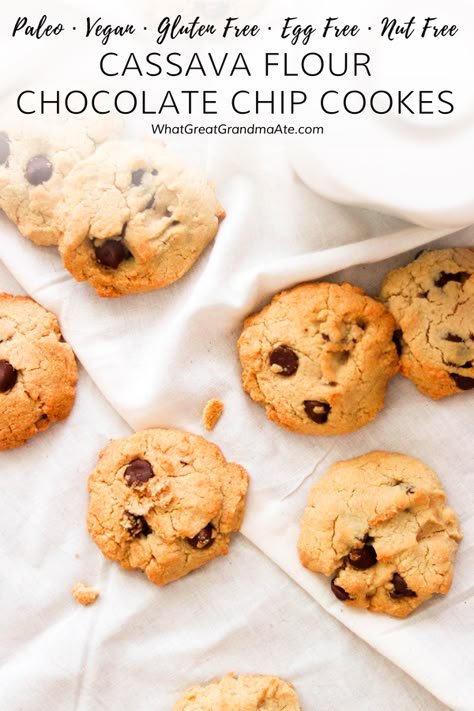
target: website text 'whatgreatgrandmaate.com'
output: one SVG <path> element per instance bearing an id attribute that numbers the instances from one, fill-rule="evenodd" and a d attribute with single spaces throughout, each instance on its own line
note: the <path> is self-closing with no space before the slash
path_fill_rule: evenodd
<path id="1" fill-rule="evenodd" d="M 324 133 L 324 126 L 295 126 L 284 124 L 277 124 L 273 126 L 264 126 L 252 124 L 244 126 L 230 125 L 223 123 L 205 126 L 188 123 L 180 125 L 171 125 L 164 123 L 162 124 L 151 124 L 151 128 L 154 135 L 181 135 L 185 134 L 190 135 L 213 135 L 217 134 L 222 135 L 318 135 Z"/>

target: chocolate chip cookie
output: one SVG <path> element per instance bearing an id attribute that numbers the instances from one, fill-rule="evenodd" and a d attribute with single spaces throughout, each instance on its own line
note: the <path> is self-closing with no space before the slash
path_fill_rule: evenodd
<path id="1" fill-rule="evenodd" d="M 391 271 L 385 279 L 381 292 L 382 299 L 397 321 L 396 339 L 399 345 L 401 364 L 401 373 L 413 381 L 422 394 L 437 399 L 474 388 L 474 248 L 452 248 L 448 249 L 422 252 L 413 262 L 402 268 Z"/>
<path id="2" fill-rule="evenodd" d="M 235 678 L 233 674 L 229 674 L 219 681 L 205 686 L 195 686 L 186 691 L 174 705 L 172 711 L 302 711 L 297 696 L 291 685 L 277 677 L 260 675 L 242 675 Z"/>
<path id="3" fill-rule="evenodd" d="M 104 145 L 89 159 L 83 162 L 69 175 L 64 192 L 63 217 L 66 231 L 60 241 L 60 249 L 66 267 L 78 281 L 87 280 L 100 296 L 113 297 L 161 288 L 175 281 L 187 272 L 216 233 L 224 212 L 217 200 L 213 188 L 195 170 L 185 166 L 159 143 L 152 141 L 113 141 Z"/>
<path id="4" fill-rule="evenodd" d="M 331 588 L 336 598 L 348 604 L 404 618 L 435 593 L 447 593 L 451 586 L 455 553 L 462 537 L 456 514 L 446 505 L 444 492 L 436 474 L 420 461 L 402 454 L 377 451 L 334 464 L 312 488 L 302 519 L 298 548 L 302 564 L 309 569 L 332 577 Z"/>
<path id="5" fill-rule="evenodd" d="M 69 345 L 63 341 L 56 317 L 30 298 L 2 293 L 0 297 L 0 450 L 17 447 L 41 430 L 45 429 L 53 422 L 67 418 L 75 398 L 75 386 L 77 379 L 77 369 L 74 355 Z"/>
<path id="6" fill-rule="evenodd" d="M 226 461 L 218 447 L 199 436 L 172 429 L 150 429 L 138 433 L 127 439 L 112 441 L 101 453 L 99 463 L 88 479 L 90 496 L 87 524 L 91 536 L 107 558 L 119 561 L 124 568 L 141 568 L 153 583 L 163 585 L 183 576 L 221 554 L 227 554 L 231 533 L 240 529 L 249 477 L 241 466 Z"/>
<path id="7" fill-rule="evenodd" d="M 0 206 L 11 220 L 16 223 L 21 233 L 40 246 L 57 244 L 63 226 L 57 210 L 60 200 L 65 177 L 79 161 L 93 153 L 97 145 L 107 139 L 119 135 L 121 125 L 117 120 L 103 118 L 85 121 L 73 118 L 59 122 L 47 122 L 30 116 L 25 118 L 3 116 L 0 120 Z"/>
<path id="8" fill-rule="evenodd" d="M 381 304 L 366 295 L 362 290 L 347 283 L 335 284 L 322 282 L 303 284 L 275 296 L 269 305 L 246 320 L 238 344 L 239 354 L 243 369 L 242 383 L 251 398 L 265 407 L 268 418 L 285 428 L 300 433 L 330 435 L 348 433 L 361 427 L 373 419 L 383 406 L 387 383 L 398 367 L 398 356 L 392 338 L 395 326 L 394 319 Z"/>

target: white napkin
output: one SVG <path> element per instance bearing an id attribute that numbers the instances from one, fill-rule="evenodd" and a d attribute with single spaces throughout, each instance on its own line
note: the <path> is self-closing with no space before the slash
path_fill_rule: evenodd
<path id="1" fill-rule="evenodd" d="M 68 673 L 82 665 L 73 708 L 126 708 L 136 695 L 139 709 L 150 703 L 166 711 L 181 689 L 229 670 L 250 672 L 257 644 L 264 668 L 291 678 L 300 691 L 305 709 L 344 708 L 344 681 L 332 674 L 332 665 L 347 674 L 354 692 L 351 708 L 372 709 L 387 707 L 387 697 L 401 708 L 438 707 L 432 698 L 417 701 L 408 682 L 397 679 L 395 693 L 389 678 L 376 677 L 382 660 L 372 656 L 370 668 L 364 668 L 364 647 L 359 643 L 356 657 L 342 658 L 349 637 L 251 545 L 259 549 L 327 611 L 455 710 L 472 710 L 473 641 L 470 629 L 474 620 L 472 427 L 469 420 L 474 394 L 468 393 L 435 403 L 420 395 L 412 384 L 398 375 L 390 382 L 385 410 L 370 424 L 354 434 L 337 437 L 308 437 L 287 432 L 266 420 L 263 410 L 242 392 L 236 342 L 244 316 L 267 302 L 274 291 L 298 282 L 331 274 L 331 280 L 346 279 L 376 294 L 384 272 L 411 259 L 416 249 L 441 235 L 369 211 L 342 207 L 315 196 L 293 175 L 283 151 L 271 143 L 239 140 L 238 151 L 229 143 L 208 146 L 206 168 L 228 213 L 215 241 L 191 271 L 176 284 L 159 292 L 101 301 L 87 284 L 77 284 L 63 269 L 55 249 L 34 247 L 6 223 L 1 223 L 0 258 L 29 294 L 58 315 L 64 333 L 86 370 L 112 407 L 105 405 L 83 372 L 79 390 L 82 400 L 68 421 L 39 436 L 23 449 L 1 455 L 9 470 L 8 498 L 15 512 L 23 508 L 35 531 L 10 529 L 6 557 L 11 571 L 18 558 L 17 536 L 23 536 L 24 581 L 8 593 L 17 599 L 18 609 L 32 601 L 31 585 L 38 597 L 36 626 L 20 626 L 10 663 L 13 692 L 28 659 L 35 677 L 30 689 L 50 704 Z M 447 597 L 433 600 L 404 621 L 346 608 L 332 596 L 326 579 L 301 568 L 295 551 L 299 522 L 310 486 L 332 462 L 378 448 L 399 451 L 420 458 L 437 471 L 460 518 L 465 537 L 459 552 L 453 588 Z M 102 559 L 83 533 L 86 475 L 106 437 L 128 432 L 120 417 L 133 429 L 154 426 L 174 426 L 204 434 L 200 421 L 201 410 L 211 396 L 223 400 L 226 410 L 211 436 L 228 458 L 246 466 L 252 479 L 243 532 L 247 541 L 238 536 L 228 558 L 160 591 L 137 574 L 126 573 Z M 51 593 L 51 579 L 61 564 L 68 567 L 72 585 L 76 567 L 101 578 L 105 593 L 92 614 L 75 609 L 54 589 L 55 606 L 48 606 L 45 595 Z M 474 243 L 472 229 L 438 241 L 434 246 Z M 156 688 L 139 689 L 143 675 L 150 679 L 150 650 L 157 661 Z M 55 639 L 55 666 L 50 671 L 41 656 L 51 636 Z M 81 533 L 56 530 L 55 515 Z M 47 474 L 48 466 L 56 473 L 52 479 L 68 492 L 60 497 Z M 81 565 L 70 560 L 76 542 L 82 546 Z M 66 654 L 65 647 L 73 629 L 79 635 Z M 27 482 L 16 483 L 16 467 L 27 475 Z M 62 469 L 74 469 L 57 478 L 58 454 Z M 57 556 L 64 533 L 66 555 Z M 36 460 L 41 471 L 39 479 L 31 468 Z M 11 694 L 5 708 L 15 708 Z"/>

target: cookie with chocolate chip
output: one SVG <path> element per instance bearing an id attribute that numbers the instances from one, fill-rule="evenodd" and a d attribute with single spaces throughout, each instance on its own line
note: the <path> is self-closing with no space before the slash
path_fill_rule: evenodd
<path id="1" fill-rule="evenodd" d="M 268 306 L 246 319 L 238 344 L 240 358 L 243 369 L 242 383 L 251 398 L 265 407 L 268 418 L 289 430 L 309 434 L 333 435 L 351 432 L 371 421 L 383 406 L 387 383 L 398 367 L 398 356 L 392 339 L 395 326 L 394 319 L 382 305 L 366 295 L 362 290 L 347 283 L 339 284 L 322 282 L 303 284 L 275 296 Z"/>
<path id="2" fill-rule="evenodd" d="M 235 678 L 233 674 L 228 674 L 223 679 L 205 686 L 196 686 L 187 690 L 174 705 L 172 711 L 302 711 L 297 696 L 291 684 L 277 677 L 268 675 L 241 675 Z"/>
<path id="3" fill-rule="evenodd" d="M 311 570 L 331 577 L 331 589 L 336 598 L 351 605 L 404 618 L 435 593 L 447 594 L 451 586 L 455 553 L 462 536 L 456 515 L 446 504 L 446 498 L 441 484 L 435 473 L 419 460 L 402 454 L 375 451 L 350 460 L 338 462 L 313 486 L 302 518 L 298 549 L 302 564 Z"/>
<path id="4" fill-rule="evenodd" d="M 74 355 L 71 348 L 62 338 L 56 317 L 30 298 L 2 293 L 0 297 L 0 450 L 10 449 L 21 445 L 28 439 L 54 422 L 66 418 L 72 407 L 75 397 L 75 387 L 77 379 L 77 369 Z"/>
<path id="5" fill-rule="evenodd" d="M 17 226 L 21 233 L 39 245 L 56 245 L 62 230 L 62 223 L 57 209 L 60 202 L 65 177 L 79 161 L 93 153 L 97 145 L 120 133 L 120 124 L 114 119 L 103 118 L 85 121 L 78 118 L 46 123 L 44 117 L 10 118 L 4 115 L 0 120 L 0 207 Z"/>
<path id="6" fill-rule="evenodd" d="M 400 372 L 414 382 L 421 393 L 434 399 L 438 399 L 474 388 L 474 248 L 452 248 L 440 250 L 425 251 L 405 267 L 391 271 L 385 279 L 381 292 L 382 299 L 397 321 L 396 339 L 399 345 L 401 365 Z"/>
<path id="7" fill-rule="evenodd" d="M 185 166 L 160 143 L 153 141 L 112 141 L 99 148 L 94 156 L 78 165 L 66 182 L 62 212 L 66 231 L 60 241 L 60 249 L 66 267 L 78 281 L 88 281 L 101 297 L 114 297 L 161 288 L 175 281 L 188 271 L 215 235 L 224 212 L 218 202 L 213 189 L 194 169 Z"/>
<path id="8" fill-rule="evenodd" d="M 87 524 L 90 535 L 107 558 L 119 561 L 124 568 L 141 568 L 153 583 L 163 585 L 183 576 L 219 555 L 227 554 L 231 533 L 240 529 L 249 477 L 241 466 L 227 462 L 218 447 L 199 436 L 172 429 L 149 429 L 135 434 L 127 439 L 113 441 L 101 452 L 99 462 L 89 478 L 90 495 Z"/>

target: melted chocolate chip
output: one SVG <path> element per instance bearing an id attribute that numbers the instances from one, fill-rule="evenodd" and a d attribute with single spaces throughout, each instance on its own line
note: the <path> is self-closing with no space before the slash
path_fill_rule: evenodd
<path id="1" fill-rule="evenodd" d="M 449 333 L 445 336 L 444 340 L 451 342 L 457 342 L 455 343 L 463 342 L 463 338 L 455 334 Z"/>
<path id="2" fill-rule="evenodd" d="M 135 186 L 139 186 L 141 183 L 145 172 L 143 169 L 139 169 L 132 172 L 132 184 Z"/>
<path id="3" fill-rule="evenodd" d="M 208 548 L 213 542 L 214 538 L 213 534 L 215 530 L 213 525 L 210 522 L 193 537 L 187 539 L 187 540 L 191 546 L 200 550 Z"/>
<path id="4" fill-rule="evenodd" d="M 0 166 L 6 163 L 9 157 L 10 153 L 10 145 L 8 140 L 8 136 L 3 133 L 0 136 Z"/>
<path id="5" fill-rule="evenodd" d="M 272 350 L 269 361 L 271 366 L 275 365 L 282 369 L 277 371 L 277 374 L 286 377 L 293 375 L 297 371 L 299 363 L 299 359 L 297 354 L 290 347 L 285 345 L 281 345 Z"/>
<path id="6" fill-rule="evenodd" d="M 331 581 L 331 589 L 333 593 L 339 600 L 344 601 L 351 599 L 349 595 L 342 587 L 335 584 L 334 581 Z"/>
<path id="7" fill-rule="evenodd" d="M 402 352 L 402 344 L 401 340 L 403 335 L 403 333 L 401 329 L 396 329 L 393 334 L 392 339 L 393 343 L 395 344 L 396 350 L 398 355 L 401 356 Z"/>
<path id="8" fill-rule="evenodd" d="M 441 288 L 445 286 L 449 282 L 456 282 L 462 284 L 469 279 L 469 273 L 465 272 L 449 273 L 442 271 L 434 282 L 435 286 Z"/>
<path id="9" fill-rule="evenodd" d="M 394 573 L 391 582 L 394 590 L 390 591 L 390 596 L 394 599 L 398 599 L 406 597 L 417 597 L 417 593 L 408 588 L 407 584 L 403 577 L 397 573 Z"/>
<path id="10" fill-rule="evenodd" d="M 94 249 L 97 261 L 104 266 L 109 268 L 116 269 L 124 260 L 129 258 L 131 254 L 123 243 L 119 241 L 110 239 L 112 240 L 107 240 L 102 244 Z"/>
<path id="11" fill-rule="evenodd" d="M 37 155 L 30 159 L 27 165 L 25 173 L 26 178 L 30 184 L 36 186 L 47 181 L 51 178 L 53 171 L 53 165 L 47 157 L 43 155 Z"/>
<path id="12" fill-rule="evenodd" d="M 361 548 L 352 548 L 349 553 L 348 557 L 348 561 L 351 566 L 359 570 L 365 570 L 371 567 L 377 563 L 377 559 L 376 552 L 373 546 L 369 545 L 366 545 Z"/>
<path id="13" fill-rule="evenodd" d="M 155 196 L 153 195 L 150 199 L 145 207 L 145 210 L 148 210 L 153 208 L 155 200 Z"/>
<path id="14" fill-rule="evenodd" d="M 146 520 L 143 516 L 135 515 L 127 511 L 124 511 L 124 515 L 122 521 L 124 527 L 132 537 L 137 538 L 135 537 L 145 536 L 149 535 L 152 531 Z"/>
<path id="15" fill-rule="evenodd" d="M 451 378 L 459 389 L 464 390 L 469 390 L 474 388 L 474 378 L 469 377 L 457 374 L 458 373 L 449 373 L 450 378 Z"/>
<path id="16" fill-rule="evenodd" d="M 137 458 L 128 465 L 124 473 L 124 479 L 128 486 L 135 487 L 146 482 L 155 475 L 154 474 L 151 464 L 145 459 Z"/>
<path id="17" fill-rule="evenodd" d="M 328 419 L 329 414 L 331 407 L 328 402 L 321 401 L 309 400 L 305 400 L 303 404 L 306 413 L 309 418 L 313 421 L 318 424 L 324 424 Z"/>
<path id="18" fill-rule="evenodd" d="M 17 382 L 18 372 L 8 361 L 2 360 L 0 363 L 0 392 L 4 393 L 12 389 Z"/>

